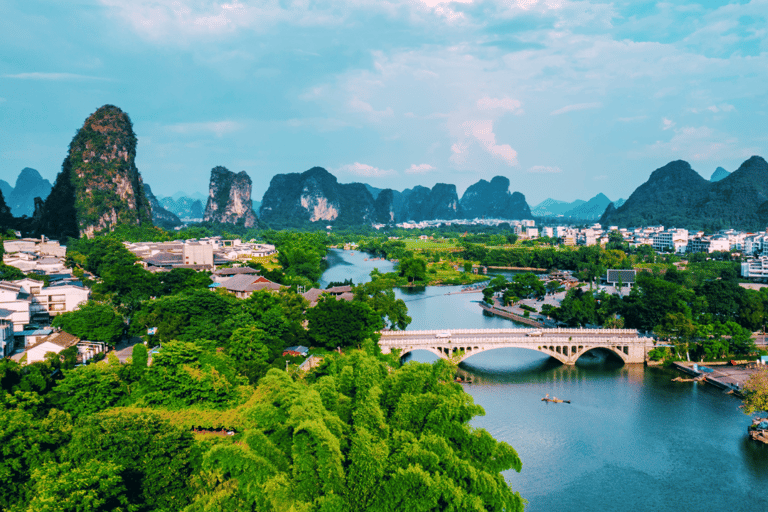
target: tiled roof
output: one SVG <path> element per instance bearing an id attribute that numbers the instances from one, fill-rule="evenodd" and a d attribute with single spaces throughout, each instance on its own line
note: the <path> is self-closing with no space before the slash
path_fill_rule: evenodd
<path id="1" fill-rule="evenodd" d="M 27 347 L 27 351 L 44 343 L 48 342 L 60 346 L 63 350 L 77 344 L 80 340 L 80 339 L 64 331 L 60 331 L 39 339 L 34 345 Z"/>
<path id="2" fill-rule="evenodd" d="M 337 300 L 353 301 L 354 296 L 355 295 L 349 292 L 348 292 L 337 295 L 336 296 Z"/>
<path id="3" fill-rule="evenodd" d="M 312 304 L 316 303 L 319 299 L 319 297 L 326 291 L 315 288 L 310 289 L 301 295 L 306 299 Z"/>
<path id="4" fill-rule="evenodd" d="M 183 263 L 181 254 L 174 254 L 163 252 L 150 257 L 145 259 L 148 265 L 155 266 L 171 266 L 175 264 L 181 264 Z"/>
<path id="5" fill-rule="evenodd" d="M 242 274 L 258 274 L 259 271 L 250 267 L 239 267 L 237 268 L 227 268 L 219 269 L 214 272 L 217 275 L 222 276 L 226 276 Z"/>
<path id="6" fill-rule="evenodd" d="M 332 294 L 339 294 L 349 292 L 351 292 L 352 288 L 352 287 L 348 285 L 343 285 L 345 286 L 337 286 L 329 288 L 328 287 L 325 291 Z"/>

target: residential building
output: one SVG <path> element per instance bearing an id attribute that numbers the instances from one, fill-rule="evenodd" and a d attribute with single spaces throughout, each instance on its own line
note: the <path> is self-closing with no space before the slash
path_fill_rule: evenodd
<path id="1" fill-rule="evenodd" d="M 248 298 L 253 292 L 263 290 L 277 291 L 284 286 L 270 281 L 264 277 L 259 275 L 239 274 L 219 282 L 221 287 L 232 293 L 238 298 Z"/>
<path id="2" fill-rule="evenodd" d="M 12 312 L 4 309 L 0 309 L 0 358 L 4 358 L 10 356 L 13 352 L 15 348 L 15 340 L 13 328 L 13 323 L 10 317 Z"/>
<path id="3" fill-rule="evenodd" d="M 664 251 L 685 252 L 688 244 L 688 231 L 684 229 L 677 229 L 674 228 L 666 230 L 653 233 L 651 237 L 653 247 L 655 251 Z"/>
<path id="4" fill-rule="evenodd" d="M 632 269 L 608 269 L 605 280 L 607 285 L 617 287 L 621 284 L 621 288 L 625 286 L 633 287 L 636 281 L 636 270 Z"/>
<path id="5" fill-rule="evenodd" d="M 747 278 L 751 278 L 768 279 L 768 256 L 761 256 L 761 257 L 749 260 L 741 263 L 741 276 Z"/>

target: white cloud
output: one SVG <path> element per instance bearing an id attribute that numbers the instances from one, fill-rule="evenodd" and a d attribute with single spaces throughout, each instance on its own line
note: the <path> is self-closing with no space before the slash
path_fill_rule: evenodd
<path id="1" fill-rule="evenodd" d="M 8 100 L 5 99 L 7 98 L 0 97 L 0 103 L 2 103 Z"/>
<path id="2" fill-rule="evenodd" d="M 674 134 L 669 141 L 658 141 L 646 148 L 643 153 L 670 159 L 682 159 L 695 162 L 700 161 L 708 162 L 715 161 L 721 161 L 729 159 L 745 159 L 754 154 L 760 153 L 758 148 L 743 146 L 736 137 L 721 133 L 706 126 L 696 127 L 689 126 L 674 130 Z"/>
<path id="3" fill-rule="evenodd" d="M 533 174 L 555 174 L 563 172 L 559 167 L 553 166 L 545 166 L 539 165 L 528 168 L 527 172 Z"/>
<path id="4" fill-rule="evenodd" d="M 735 106 L 725 103 L 717 105 L 711 105 L 707 107 L 702 109 L 696 108 L 691 108 L 689 112 L 696 113 L 700 113 L 709 112 L 714 113 L 727 112 L 731 112 L 735 111 Z"/>
<path id="5" fill-rule="evenodd" d="M 29 73 L 7 74 L 3 75 L 4 78 L 32 80 L 56 81 L 79 80 L 110 80 L 105 78 L 92 76 L 82 75 L 70 73 L 56 73 L 34 72 L 27 72 Z"/>
<path id="6" fill-rule="evenodd" d="M 384 110 L 378 111 L 373 108 L 370 104 L 356 97 L 355 97 L 350 100 L 349 105 L 352 111 L 365 114 L 371 121 L 379 121 L 385 118 L 392 117 L 394 114 L 392 108 L 388 107 Z"/>
<path id="7" fill-rule="evenodd" d="M 338 171 L 365 177 L 382 177 L 394 175 L 398 173 L 393 170 L 385 170 L 365 164 L 355 162 L 355 163 L 342 166 Z"/>
<path id="8" fill-rule="evenodd" d="M 608 179 L 608 175 L 597 175 L 593 177 L 593 180 L 598 181 L 603 181 Z"/>
<path id="9" fill-rule="evenodd" d="M 404 170 L 406 174 L 425 174 L 430 172 L 436 170 L 436 168 L 429 164 L 412 164 L 409 169 Z"/>
<path id="10" fill-rule="evenodd" d="M 462 123 L 463 135 L 463 140 L 459 141 L 452 146 L 452 153 L 451 160 L 458 164 L 466 164 L 469 156 L 468 151 L 472 142 L 479 144 L 488 153 L 501 160 L 510 166 L 515 166 L 518 164 L 517 157 L 517 152 L 507 144 L 500 145 L 496 143 L 496 136 L 493 130 L 493 120 L 475 120 Z"/>
<path id="11" fill-rule="evenodd" d="M 480 110 L 497 110 L 513 112 L 520 109 L 521 105 L 520 101 L 506 97 L 502 98 L 491 98 L 487 96 L 477 100 L 477 108 Z"/>
<path id="12" fill-rule="evenodd" d="M 598 108 L 602 106 L 602 103 L 598 102 L 594 102 L 590 103 L 582 103 L 569 105 L 553 111 L 549 115 L 559 115 L 570 112 L 575 111 Z"/>
<path id="13" fill-rule="evenodd" d="M 665 117 L 662 120 L 662 128 L 663 130 L 667 130 L 673 128 L 676 124 L 675 122 Z"/>
<path id="14" fill-rule="evenodd" d="M 467 4 L 469 3 L 473 3 L 474 0 L 419 0 L 424 4 L 429 7 L 433 8 L 441 4 L 452 3 L 463 3 Z"/>
<path id="15" fill-rule="evenodd" d="M 348 122 L 334 118 L 314 117 L 312 118 L 294 118 L 286 120 L 286 125 L 293 128 L 309 127 L 321 132 L 327 132 L 339 130 L 351 125 Z"/>
<path id="16" fill-rule="evenodd" d="M 182 134 L 188 134 L 209 132 L 215 134 L 218 138 L 227 133 L 238 131 L 244 127 L 242 123 L 234 121 L 226 120 L 225 121 L 205 122 L 180 123 L 167 126 L 167 130 Z"/>

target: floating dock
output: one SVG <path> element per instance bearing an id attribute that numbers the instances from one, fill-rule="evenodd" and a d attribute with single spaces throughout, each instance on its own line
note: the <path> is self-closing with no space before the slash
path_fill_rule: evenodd
<path id="1" fill-rule="evenodd" d="M 741 365 L 734 366 L 727 363 L 704 363 L 684 362 L 673 362 L 672 366 L 685 374 L 693 376 L 695 381 L 703 381 L 725 390 L 731 391 L 740 396 L 739 392 L 746 381 L 757 369 L 751 368 L 747 368 Z M 705 365 L 705 371 L 693 367 L 701 364 Z"/>

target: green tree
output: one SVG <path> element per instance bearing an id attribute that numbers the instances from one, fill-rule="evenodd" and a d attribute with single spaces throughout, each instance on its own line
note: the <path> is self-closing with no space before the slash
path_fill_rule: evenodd
<path id="1" fill-rule="evenodd" d="M 128 395 L 128 386 L 119 377 L 119 364 L 115 366 L 105 361 L 64 371 L 64 379 L 58 382 L 55 387 L 49 395 L 52 404 L 75 417 L 83 416 L 101 411 L 116 405 Z"/>
<path id="2" fill-rule="evenodd" d="M 744 413 L 750 414 L 761 411 L 768 411 L 768 369 L 763 368 L 753 374 L 746 380 L 743 390 L 746 395 L 744 401 Z"/>
<path id="3" fill-rule="evenodd" d="M 132 354 L 131 367 L 134 380 L 140 380 L 143 376 L 147 369 L 148 361 L 148 354 L 147 347 L 142 343 L 136 343 L 132 349 Z"/>
<path id="4" fill-rule="evenodd" d="M 190 432 L 173 426 L 151 413 L 126 411 L 118 409 L 84 417 L 79 420 L 72 432 L 72 440 L 62 455 L 76 467 L 85 467 L 93 460 L 105 465 L 103 471 L 110 471 L 115 468 L 120 468 L 119 472 L 126 489 L 125 495 L 139 511 L 160 510 L 182 510 L 191 499 L 190 479 L 198 467 L 193 449 L 194 441 Z"/>
<path id="5" fill-rule="evenodd" d="M 28 512 L 126 512 L 138 510 L 136 506 L 129 503 L 121 474 L 121 467 L 109 462 L 102 462 L 98 460 L 90 460 L 81 465 L 75 465 L 70 462 L 53 462 L 33 471 L 32 478 L 34 485 L 33 494 L 28 508 Z"/>
<path id="6" fill-rule="evenodd" d="M 174 341 L 164 343 L 162 350 L 153 356 L 152 365 L 147 368 L 135 394 L 138 400 L 146 403 L 178 407 L 197 405 L 213 408 L 223 408 L 233 404 L 240 398 L 239 387 L 247 382 L 235 371 L 232 360 L 226 355 L 217 351 L 213 347 L 200 343 Z"/>
<path id="7" fill-rule="evenodd" d="M 362 302 L 338 300 L 334 297 L 322 297 L 316 306 L 307 311 L 308 329 L 311 337 L 327 348 L 333 349 L 338 346 L 347 347 L 360 345 L 365 339 L 373 337 L 375 332 L 382 329 L 384 325 L 380 315 L 375 312 L 371 307 Z"/>
<path id="8" fill-rule="evenodd" d="M 412 257 L 401 260 L 398 264 L 398 272 L 401 277 L 405 277 L 409 283 L 413 283 L 417 281 L 423 282 L 426 281 L 426 260 L 416 257 Z"/>
<path id="9" fill-rule="evenodd" d="M 236 362 L 238 372 L 247 377 L 251 383 L 255 383 L 265 374 L 274 358 L 278 356 L 283 347 L 281 341 L 277 338 L 271 337 L 263 330 L 259 329 L 255 326 L 236 329 L 233 333 L 228 343 L 228 352 L 231 358 Z"/>
<path id="10" fill-rule="evenodd" d="M 122 336 L 125 327 L 123 318 L 112 305 L 93 301 L 89 301 L 80 305 L 73 311 L 56 316 L 51 324 L 55 327 L 59 327 L 69 333 L 82 339 L 93 341 L 103 341 L 113 345 L 117 343 Z"/>

